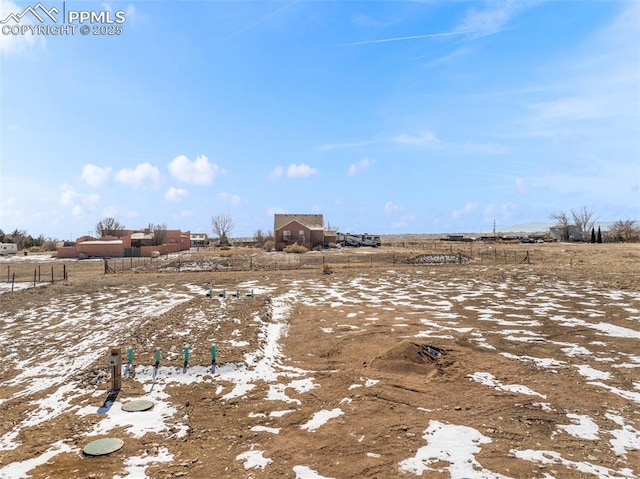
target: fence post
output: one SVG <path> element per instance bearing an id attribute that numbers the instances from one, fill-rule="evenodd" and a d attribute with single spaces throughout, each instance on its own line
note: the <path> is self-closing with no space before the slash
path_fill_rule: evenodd
<path id="1" fill-rule="evenodd" d="M 38 282 L 41 282 L 41 265 L 38 265 Z"/>
<path id="2" fill-rule="evenodd" d="M 51 266 L 51 282 L 53 285 L 54 281 L 54 266 Z"/>
<path id="3" fill-rule="evenodd" d="M 7 265 L 7 282 L 11 281 L 10 280 L 10 267 L 11 266 Z"/>
<path id="4" fill-rule="evenodd" d="M 36 285 L 36 277 L 37 271 L 38 270 L 34 269 L 34 275 L 33 284 L 34 282 L 33 286 L 35 289 Z"/>
<path id="5" fill-rule="evenodd" d="M 63 278 L 66 282 L 67 279 L 66 264 L 63 264 Z"/>
<path id="6" fill-rule="evenodd" d="M 15 271 L 13 274 L 11 283 L 12 283 L 11 289 L 12 293 L 14 291 L 15 277 Z"/>

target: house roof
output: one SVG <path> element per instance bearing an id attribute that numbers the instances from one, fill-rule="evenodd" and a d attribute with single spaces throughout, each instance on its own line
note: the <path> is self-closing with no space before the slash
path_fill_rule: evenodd
<path id="1" fill-rule="evenodd" d="M 192 240 L 197 239 L 205 239 L 207 238 L 207 234 L 205 233 L 191 233 L 190 237 Z"/>
<path id="2" fill-rule="evenodd" d="M 89 241 L 84 241 L 77 244 L 79 245 L 122 245 L 124 241 L 120 240 L 87 240 Z"/>
<path id="3" fill-rule="evenodd" d="M 302 226 L 310 230 L 311 231 L 322 231 L 325 229 L 321 226 L 309 226 L 297 220 L 292 220 L 287 223 L 282 225 L 278 230 L 285 228 L 291 224 L 293 223 L 297 223 Z"/>
<path id="4" fill-rule="evenodd" d="M 310 229 L 324 229 L 324 222 L 322 214 L 274 214 L 274 230 L 278 230 L 285 226 L 291 222 L 296 221 Z"/>
<path id="5" fill-rule="evenodd" d="M 137 232 L 131 234 L 131 239 L 134 240 L 138 240 L 153 239 L 153 234 L 149 233 Z"/>

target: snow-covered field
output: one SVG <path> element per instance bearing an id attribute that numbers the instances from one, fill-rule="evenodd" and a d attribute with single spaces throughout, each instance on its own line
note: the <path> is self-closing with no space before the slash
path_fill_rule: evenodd
<path id="1" fill-rule="evenodd" d="M 245 298 L 204 298 L 206 288 L 190 282 L 100 288 L 90 292 L 54 294 L 47 301 L 10 311 L 0 311 L 0 343 L 6 348 L 1 367 L 0 409 L 20 407 L 21 415 L 0 427 L 0 478 L 42 477 L 36 471 L 65 453 L 83 461 L 81 445 L 114 432 L 134 440 L 149 435 L 167 439 L 152 449 L 120 454 L 120 468 L 110 478 L 147 478 L 149 467 L 179 462 L 170 444 L 188 438 L 194 426 L 173 398 L 174 387 L 206 384 L 218 402 L 231 403 L 260 395 L 266 405 L 246 419 L 255 421 L 250 430 L 258 440 L 247 439 L 244 451 L 235 452 L 235 461 L 258 478 L 276 465 L 267 440 L 287 433 L 309 438 L 331 425 L 349 424 L 358 391 L 375 391 L 388 386 L 391 379 L 372 370 L 344 387 L 337 400 L 294 422 L 273 423 L 300 413 L 306 398 L 323 388 L 326 374 L 282 353 L 296 310 L 316 311 L 321 318 L 315 328 L 320 339 L 345 341 L 372 330 L 398 340 L 427 341 L 446 347 L 462 343 L 495 359 L 495 371 L 482 361 L 461 378 L 460 388 L 473 388 L 490 398 L 517 398 L 539 412 L 564 417 L 545 437 L 525 443 L 508 445 L 501 464 L 539 465 L 538 477 L 634 478 L 640 474 L 640 347 L 640 293 L 628 291 L 605 290 L 590 283 L 562 281 L 551 284 L 507 280 L 491 284 L 468 277 L 441 279 L 431 270 L 417 270 L 409 273 L 390 270 L 382 274 L 360 274 L 332 284 L 315 279 L 244 280 L 234 286 L 244 292 L 252 290 L 257 298 L 269 298 L 267 317 L 258 310 L 248 314 L 255 336 L 244 337 L 245 326 L 227 311 Z M 413 448 L 394 452 L 392 472 L 407 478 L 440 470 L 454 478 L 513 478 L 506 466 L 494 471 L 482 460 L 482 450 L 501 438 L 492 436 L 492 428 L 449 419 L 448 408 L 414 408 L 421 419 Z M 134 366 L 123 365 L 123 381 L 155 404 L 149 412 L 124 413 L 120 406 L 129 399 L 123 395 L 102 404 L 109 378 L 105 352 L 113 344 L 122 345 L 126 363 L 126 347 L 135 340 L 130 331 L 149 331 L 136 345 Z M 73 437 L 55 437 L 32 453 L 26 437 L 36 427 L 92 419 Z M 586 410 L 578 400 L 574 411 L 566 408 L 567 398 L 558 396 L 558 376 L 586 385 L 603 410 Z M 290 468 L 289 477 L 312 479 L 338 477 L 339 465 L 327 471 L 301 459 Z M 214 368 L 206 363 L 209 349 L 215 342 L 219 350 L 240 348 L 242 360 L 228 361 L 220 355 Z M 210 337 L 206 342 L 199 333 L 210 327 L 213 319 L 235 324 L 229 337 Z M 570 440 L 578 444 L 598 444 L 599 454 L 569 455 L 563 444 Z M 165 351 L 158 369 L 153 366 L 152 354 L 160 340 L 172 339 L 177 346 Z M 183 345 L 190 346 L 195 363 L 179 367 Z M 174 316 L 187 318 L 153 330 L 155 320 Z M 385 452 L 366 451 L 366 461 L 386 461 Z M 526 367 L 533 373 L 517 377 L 504 372 Z M 367 428 L 362 426 L 360 443 L 367 444 Z"/>

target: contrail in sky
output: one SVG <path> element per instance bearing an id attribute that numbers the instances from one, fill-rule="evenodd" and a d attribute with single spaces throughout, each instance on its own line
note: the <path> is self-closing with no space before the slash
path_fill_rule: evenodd
<path id="1" fill-rule="evenodd" d="M 468 31 L 460 31 L 440 33 L 429 34 L 390 38 L 364 41 L 349 43 L 345 46 L 354 46 L 372 44 L 402 41 L 434 37 L 449 36 L 465 34 L 473 33 L 475 32 L 470 30 Z"/>

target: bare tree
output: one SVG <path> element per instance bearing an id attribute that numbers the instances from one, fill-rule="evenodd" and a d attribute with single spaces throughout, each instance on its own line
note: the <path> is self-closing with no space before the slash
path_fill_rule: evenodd
<path id="1" fill-rule="evenodd" d="M 215 236 L 218 237 L 220 244 L 229 244 L 228 236 L 232 231 L 234 226 L 232 217 L 228 214 L 219 214 L 211 218 L 212 228 Z"/>
<path id="2" fill-rule="evenodd" d="M 636 226 L 636 220 L 632 220 L 619 220 L 613 223 L 609 229 L 609 233 L 614 240 L 617 241 L 627 242 L 636 241 L 640 238 L 640 228 Z"/>
<path id="3" fill-rule="evenodd" d="M 594 216 L 595 213 L 591 210 L 584 206 L 578 210 L 571 210 L 571 214 L 573 218 L 574 223 L 583 235 L 588 233 L 594 226 L 595 222 L 598 218 Z"/>
<path id="4" fill-rule="evenodd" d="M 112 236 L 121 236 L 121 232 L 126 228 L 120 222 L 115 219 L 110 217 L 106 217 L 97 223 L 95 227 L 95 230 L 97 237 Z"/>
<path id="5" fill-rule="evenodd" d="M 258 247 L 262 247 L 264 244 L 265 239 L 265 235 L 262 229 L 258 229 L 254 234 L 254 240 L 256 243 Z"/>
<path id="6" fill-rule="evenodd" d="M 166 223 L 162 224 L 157 224 L 149 223 L 148 228 L 153 235 L 152 240 L 152 245 L 157 246 L 165 244 L 167 239 L 167 227 Z"/>
<path id="7" fill-rule="evenodd" d="M 328 220 L 325 230 L 328 231 L 333 231 L 337 232 L 339 229 L 339 227 L 338 226 L 333 224 L 329 221 Z"/>
<path id="8" fill-rule="evenodd" d="M 17 249 L 20 250 L 26 247 L 29 247 L 29 238 L 26 230 L 20 230 L 16 229 L 5 237 L 17 245 Z"/>
<path id="9" fill-rule="evenodd" d="M 557 221 L 558 225 L 562 227 L 562 241 L 569 241 L 570 224 L 568 215 L 564 212 L 560 211 L 551 214 L 550 217 L 556 221 Z"/>

